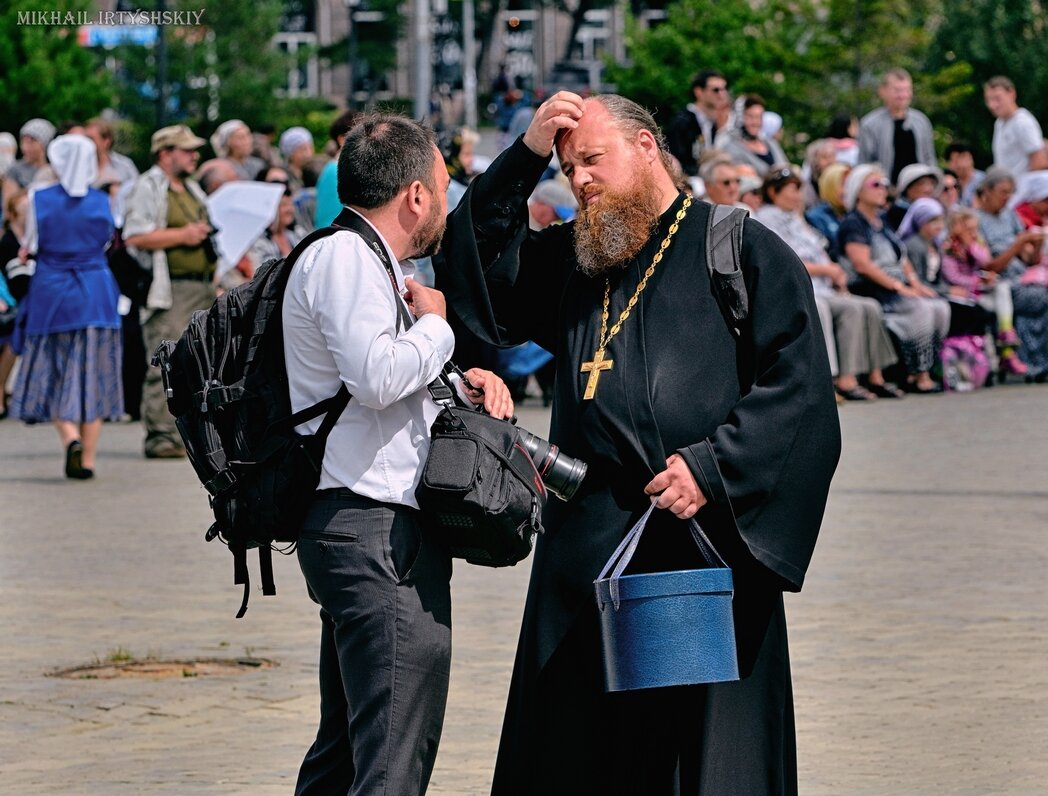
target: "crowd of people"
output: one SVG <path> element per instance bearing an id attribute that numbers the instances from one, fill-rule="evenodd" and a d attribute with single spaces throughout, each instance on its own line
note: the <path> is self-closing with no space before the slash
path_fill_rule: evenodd
<path id="1" fill-rule="evenodd" d="M 913 106 L 913 82 L 905 70 L 886 72 L 878 89 L 882 105 L 859 119 L 843 114 L 806 148 L 803 164 L 790 164 L 782 150 L 783 120 L 757 93 L 732 98 L 729 78 L 716 70 L 701 71 L 691 83 L 692 101 L 665 126 L 665 140 L 679 185 L 699 199 L 740 207 L 784 239 L 803 261 L 812 281 L 838 401 L 868 401 L 988 385 L 1011 376 L 1041 383 L 1048 377 L 1048 291 L 1042 254 L 1048 205 L 1048 149 L 1036 118 L 1019 104 L 1014 85 L 1006 77 L 991 78 L 982 89 L 994 121 L 992 165 L 977 170 L 972 145 L 953 140 L 938 158 L 931 122 Z M 337 190 L 337 154 L 357 115 L 347 111 L 334 120 L 322 153 L 303 126 L 264 134 L 235 119 L 224 121 L 206 141 L 184 125 L 171 125 L 152 134 L 152 165 L 141 175 L 132 160 L 114 150 L 114 126 L 102 116 L 56 128 L 48 119 L 30 119 L 15 136 L 0 132 L 3 236 L 0 240 L 0 402 L 0 416 L 55 424 L 66 453 L 66 474 L 77 479 L 91 477 L 100 423 L 121 418 L 144 422 L 146 458 L 184 457 L 185 453 L 165 405 L 159 374 L 146 361 L 161 339 L 177 337 L 194 311 L 208 307 L 217 292 L 243 283 L 270 258 L 284 256 L 312 229 L 331 223 L 342 207 Z M 282 185 L 283 194 L 272 220 L 234 264 L 224 262 L 216 246 L 207 197 L 234 181 L 257 181 Z M 537 389 L 547 404 L 553 391 L 549 355 L 533 344 L 506 351 L 480 350 L 482 361 L 505 377 L 518 401 Z M 459 127 L 437 138 L 450 176 L 447 205 L 452 210 L 491 161 L 476 153 L 477 132 Z M 572 220 L 579 204 L 553 160 L 527 205 L 533 230 Z M 989 375 L 978 384 L 956 380 L 941 367 L 945 341 L 963 336 L 982 339 L 973 356 L 984 358 Z M 499 118 L 507 147 L 510 129 L 524 131 L 536 110 L 524 99 L 506 103 Z M 432 284 L 432 268 L 425 259 L 415 265 L 420 282 Z M 55 369 L 63 357 L 77 357 L 77 368 Z M 66 223 L 52 224 L 58 205 Z"/>
<path id="2" fill-rule="evenodd" d="M 808 145 L 800 167 L 786 161 L 778 141 L 783 136 L 782 117 L 768 109 L 759 94 L 731 98 L 728 78 L 717 70 L 700 71 L 691 84 L 694 100 L 672 119 L 666 130 L 667 143 L 680 168 L 682 181 L 697 195 L 719 204 L 737 205 L 780 235 L 803 260 L 811 276 L 839 401 L 866 401 L 953 389 L 972 389 L 1016 376 L 1039 383 L 1048 378 L 1048 293 L 1043 286 L 1044 217 L 1048 207 L 1048 148 L 1036 117 L 1019 105 L 1015 85 L 1007 77 L 993 77 L 983 87 L 986 105 L 993 118 L 993 163 L 986 171 L 976 169 L 972 145 L 952 140 L 938 159 L 932 123 L 913 104 L 913 82 L 908 72 L 896 68 L 885 73 L 878 88 L 882 105 L 859 119 L 845 115 L 836 118 L 825 134 Z M 970 365 L 985 361 L 987 376 L 976 383 L 942 367 L 942 351 L 948 340 L 979 337 Z"/>

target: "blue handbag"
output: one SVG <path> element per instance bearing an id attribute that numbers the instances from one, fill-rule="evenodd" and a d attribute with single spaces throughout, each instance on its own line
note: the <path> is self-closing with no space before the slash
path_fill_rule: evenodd
<path id="1" fill-rule="evenodd" d="M 709 568 L 628 575 L 623 574 L 635 553 L 646 525 L 654 509 L 653 503 L 618 546 L 594 583 L 600 616 L 602 647 L 606 691 L 616 691 L 739 680 L 732 606 L 733 590 L 732 573 L 694 519 L 687 521 L 692 536 Z"/>

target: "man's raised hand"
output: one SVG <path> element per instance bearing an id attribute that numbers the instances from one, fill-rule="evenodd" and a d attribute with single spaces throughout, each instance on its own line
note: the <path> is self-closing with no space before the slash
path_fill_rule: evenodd
<path id="1" fill-rule="evenodd" d="M 563 129 L 573 130 L 578 127 L 578 121 L 583 113 L 583 100 L 581 96 L 567 91 L 559 91 L 539 106 L 523 138 L 524 143 L 537 155 L 546 156 L 551 154 L 557 134 Z"/>

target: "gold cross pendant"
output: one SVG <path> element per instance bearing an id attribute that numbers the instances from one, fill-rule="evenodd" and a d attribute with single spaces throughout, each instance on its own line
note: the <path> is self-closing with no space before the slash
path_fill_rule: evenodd
<path id="1" fill-rule="evenodd" d="M 600 375 L 602 371 L 613 369 L 613 360 L 604 360 L 605 353 L 603 348 L 596 351 L 593 361 L 583 363 L 580 370 L 581 373 L 590 373 L 583 397 L 584 400 L 590 400 L 594 398 Z"/>

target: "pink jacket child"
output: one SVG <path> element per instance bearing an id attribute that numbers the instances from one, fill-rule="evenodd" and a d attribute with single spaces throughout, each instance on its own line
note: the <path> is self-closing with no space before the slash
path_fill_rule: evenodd
<path id="1" fill-rule="evenodd" d="M 943 279 L 950 285 L 949 292 L 951 296 L 977 300 L 983 288 L 990 287 L 997 281 L 997 275 L 987 269 L 992 259 L 990 252 L 980 238 L 977 217 L 967 216 L 956 220 L 949 231 L 949 235 L 943 248 L 941 271 Z"/>

